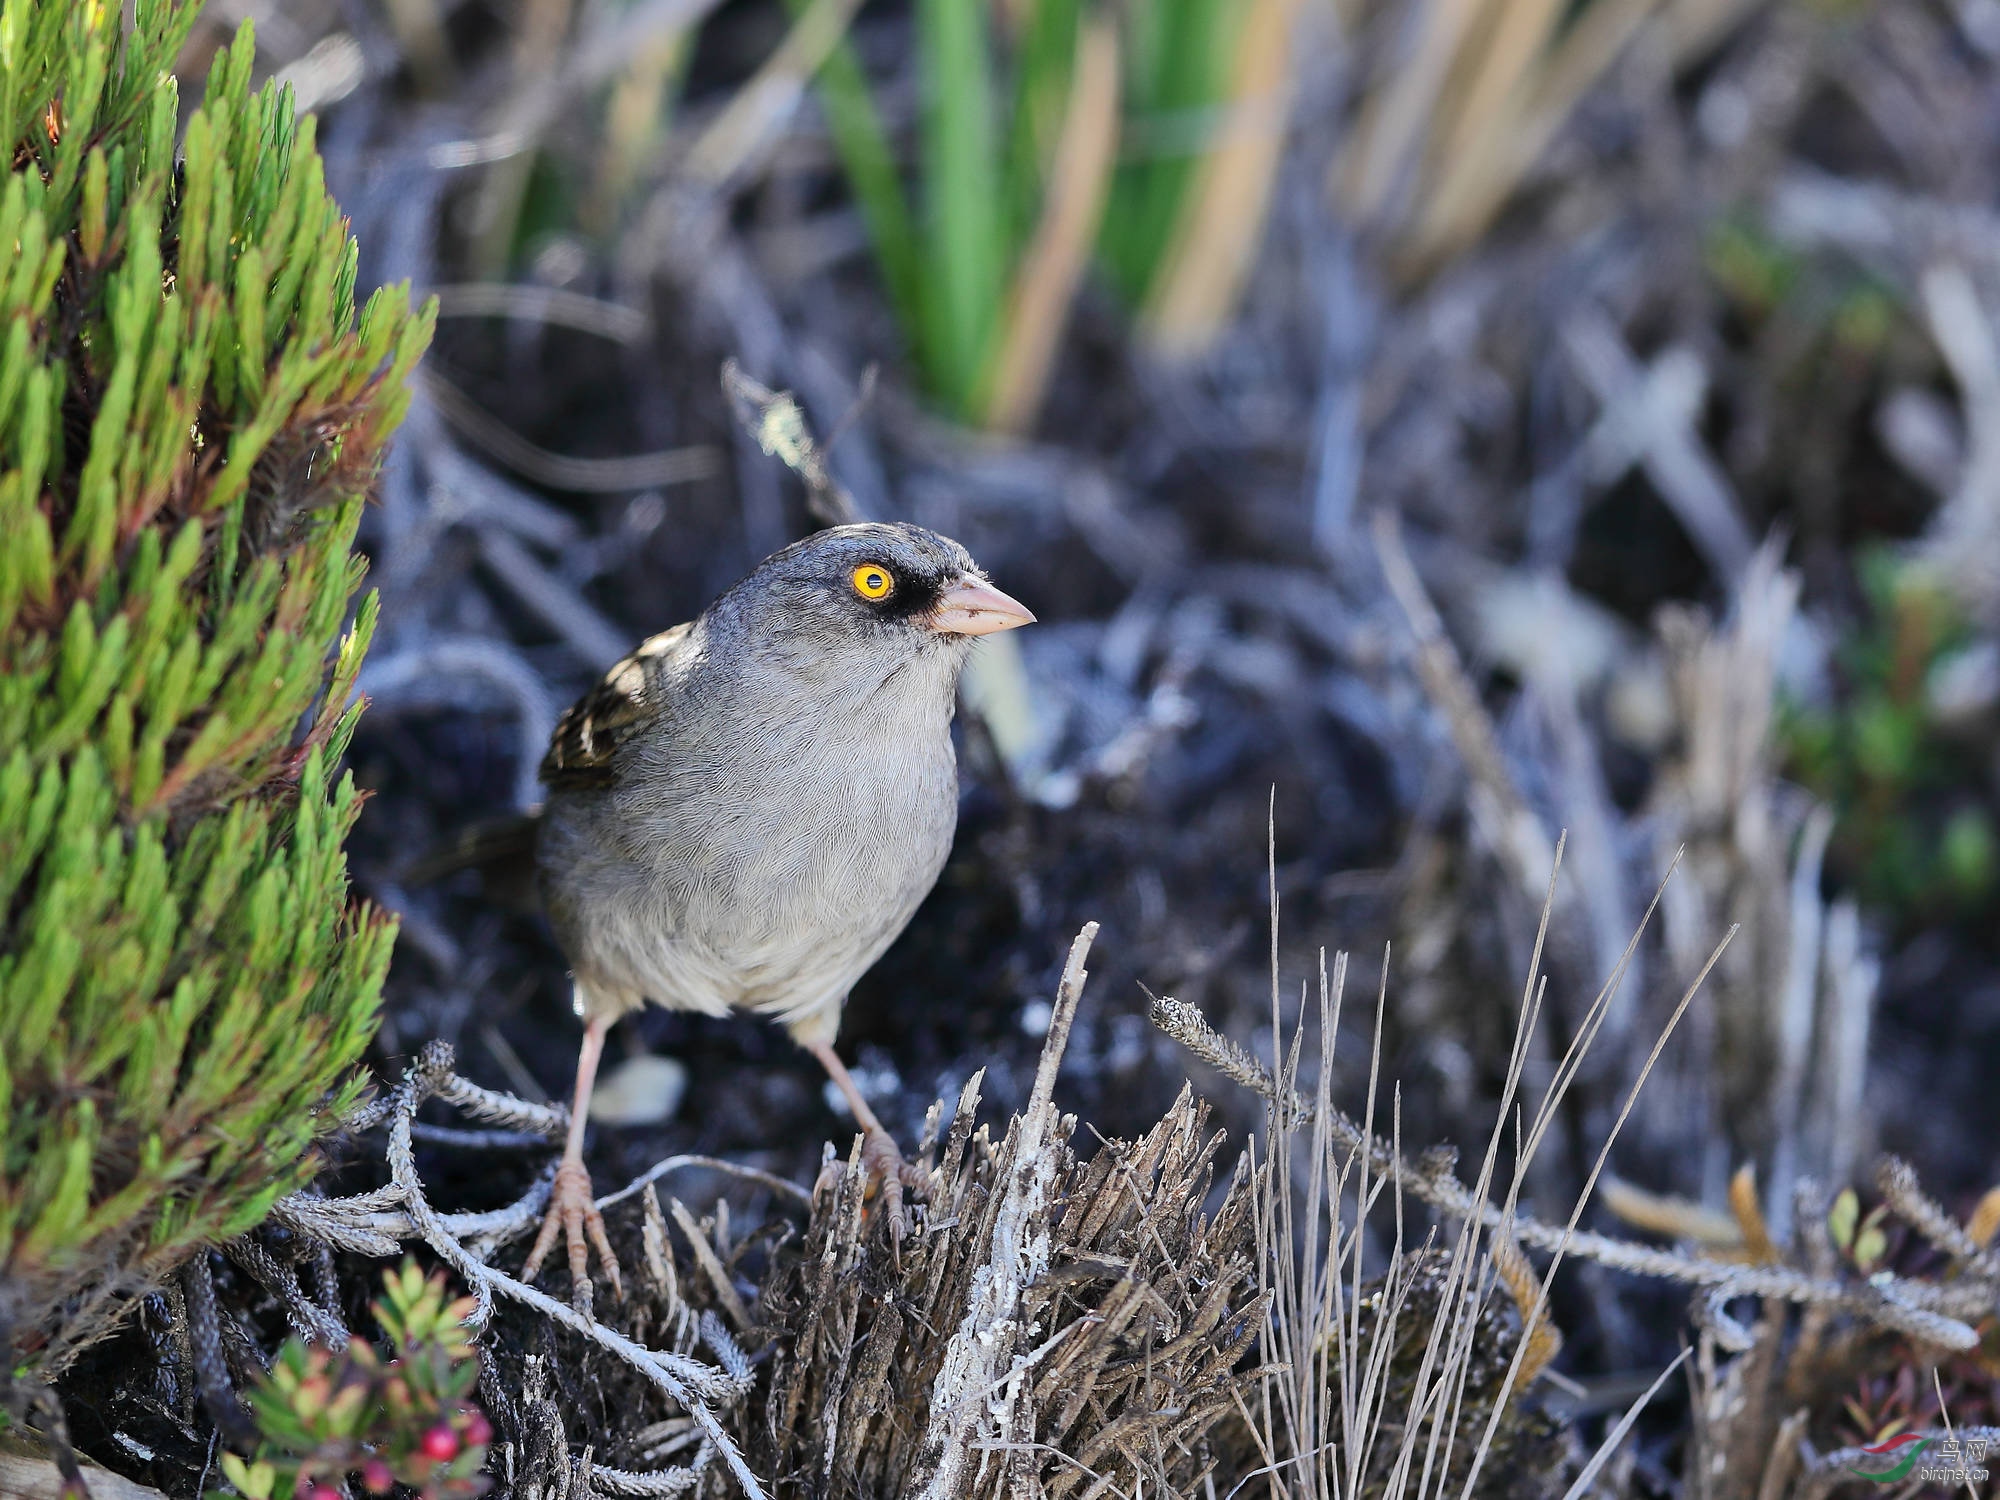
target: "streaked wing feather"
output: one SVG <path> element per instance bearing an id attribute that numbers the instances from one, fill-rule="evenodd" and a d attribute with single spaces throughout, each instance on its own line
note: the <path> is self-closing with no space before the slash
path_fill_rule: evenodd
<path id="1" fill-rule="evenodd" d="M 603 788 L 615 782 L 614 754 L 658 709 L 651 699 L 662 669 L 690 632 L 691 621 L 651 637 L 615 665 L 559 718 L 538 774 L 542 784 L 557 789 Z"/>

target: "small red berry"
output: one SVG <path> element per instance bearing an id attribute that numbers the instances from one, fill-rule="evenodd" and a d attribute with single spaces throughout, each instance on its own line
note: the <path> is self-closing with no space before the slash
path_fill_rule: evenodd
<path id="1" fill-rule="evenodd" d="M 342 1500 L 339 1491 L 329 1486 L 322 1484 L 315 1484 L 310 1492 L 309 1500 Z"/>
<path id="2" fill-rule="evenodd" d="M 489 1421 L 482 1412 L 475 1410 L 469 1414 L 466 1426 L 466 1441 L 473 1446 L 483 1446 L 489 1443 L 493 1436 L 493 1430 Z"/>
<path id="3" fill-rule="evenodd" d="M 369 1460 L 362 1468 L 362 1485 L 370 1494 L 386 1495 L 393 1489 L 395 1481 L 393 1472 L 385 1462 L 378 1458 Z"/>
<path id="4" fill-rule="evenodd" d="M 448 1425 L 440 1424 L 426 1431 L 420 1440 L 419 1449 L 427 1457 L 438 1462 L 447 1462 L 456 1457 L 461 1448 L 458 1436 Z"/>

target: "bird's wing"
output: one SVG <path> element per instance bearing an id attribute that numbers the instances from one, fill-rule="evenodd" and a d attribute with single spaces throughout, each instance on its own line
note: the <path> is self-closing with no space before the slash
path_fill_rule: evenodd
<path id="1" fill-rule="evenodd" d="M 649 638 L 617 664 L 559 718 L 539 771 L 539 781 L 555 790 L 609 787 L 614 780 L 613 759 L 616 749 L 659 712 L 657 689 L 664 668 L 687 639 L 693 623 L 689 621 Z"/>

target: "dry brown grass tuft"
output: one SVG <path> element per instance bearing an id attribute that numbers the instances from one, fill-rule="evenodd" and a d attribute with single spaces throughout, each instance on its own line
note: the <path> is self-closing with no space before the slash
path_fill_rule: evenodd
<path id="1" fill-rule="evenodd" d="M 756 1430 L 741 1434 L 752 1463 L 780 1496 L 1085 1496 L 1198 1494 L 1214 1465 L 1207 1434 L 1256 1378 L 1241 1367 L 1263 1323 L 1255 1252 L 1254 1173 L 1242 1161 L 1213 1213 L 1206 1210 L 1220 1136 L 1189 1089 L 1143 1138 L 1077 1151 L 1074 1116 L 1057 1116 L 1043 1086 L 998 1142 L 973 1122 L 982 1079 L 972 1078 L 938 1141 L 939 1111 L 934 1109 L 921 1154 L 932 1172 L 927 1223 L 894 1254 L 884 1224 L 865 1207 L 854 1161 L 824 1173 L 802 1251 L 780 1259 L 758 1303 L 778 1352 Z M 1068 1027 L 1060 1007 L 1040 1076 L 1051 1082 Z M 1073 1008 L 1077 986 L 1065 980 L 1064 998 Z"/>

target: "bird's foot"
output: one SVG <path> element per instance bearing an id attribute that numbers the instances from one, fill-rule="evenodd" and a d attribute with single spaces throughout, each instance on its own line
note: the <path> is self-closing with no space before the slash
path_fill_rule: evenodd
<path id="1" fill-rule="evenodd" d="M 591 1316 L 593 1287 L 588 1274 L 588 1244 L 594 1246 L 616 1297 L 622 1299 L 622 1283 L 619 1264 L 609 1245 L 602 1216 L 595 1206 L 590 1174 L 581 1161 L 567 1158 L 559 1166 L 552 1188 L 550 1202 L 539 1233 L 520 1272 L 523 1282 L 532 1282 L 560 1232 L 565 1238 L 572 1281 L 571 1300 L 577 1312 Z"/>
<path id="2" fill-rule="evenodd" d="M 904 1206 L 905 1189 L 921 1196 L 928 1186 L 930 1174 L 904 1159 L 895 1141 L 887 1131 L 877 1126 L 866 1131 L 863 1137 L 861 1161 L 866 1187 L 871 1190 L 879 1188 L 883 1206 L 888 1218 L 893 1249 L 899 1260 L 901 1243 L 907 1228 Z"/>

